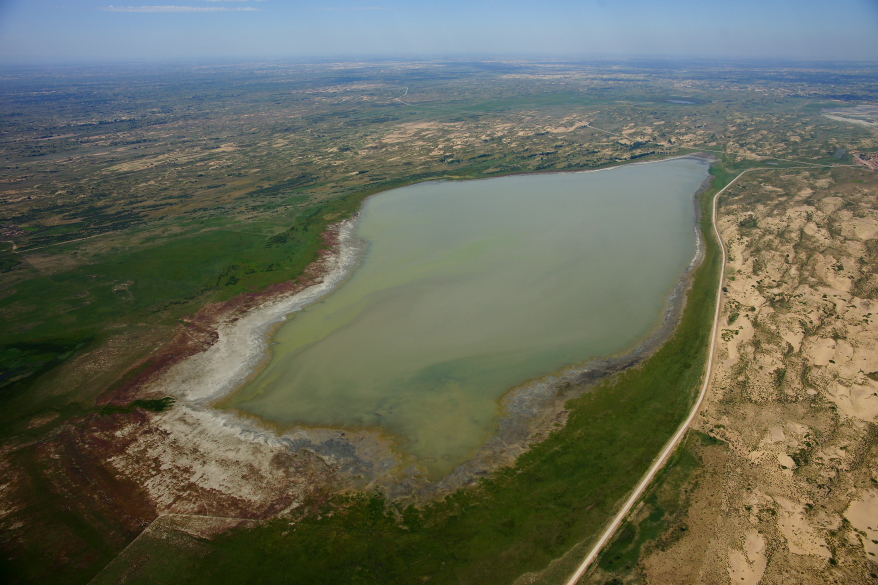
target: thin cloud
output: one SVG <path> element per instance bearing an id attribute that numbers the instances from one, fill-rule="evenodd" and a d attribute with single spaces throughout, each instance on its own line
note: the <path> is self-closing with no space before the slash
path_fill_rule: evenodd
<path id="1" fill-rule="evenodd" d="M 112 5 L 104 9 L 105 11 L 116 12 L 139 13 L 173 13 L 196 12 L 219 12 L 242 11 L 259 11 L 259 9 L 252 7 L 237 7 L 233 8 L 223 7 L 204 7 L 167 5 L 163 6 L 137 6 L 117 7 Z"/>
<path id="2" fill-rule="evenodd" d="M 371 6 L 367 7 L 351 7 L 337 8 L 329 7 L 311 8 L 311 10 L 334 11 L 339 11 L 362 10 L 387 10 L 390 8 L 375 6 Z M 211 1 L 216 1 L 214 0 L 208 0 Z"/>

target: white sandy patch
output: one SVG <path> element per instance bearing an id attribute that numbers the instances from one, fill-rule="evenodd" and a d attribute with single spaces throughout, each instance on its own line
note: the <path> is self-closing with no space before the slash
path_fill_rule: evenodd
<path id="1" fill-rule="evenodd" d="M 781 337 L 788 343 L 792 346 L 794 354 L 800 351 L 804 335 L 802 331 L 795 331 L 790 329 L 786 329 L 781 332 Z"/>
<path id="2" fill-rule="evenodd" d="M 842 225 L 842 233 L 847 237 L 853 237 L 860 240 L 864 240 L 875 239 L 878 235 L 878 221 L 867 218 L 852 218 Z"/>
<path id="3" fill-rule="evenodd" d="M 355 222 L 350 220 L 343 223 L 339 230 L 339 252 L 332 260 L 332 265 L 322 282 L 293 295 L 271 301 L 231 323 L 224 323 L 218 328 L 219 340 L 207 350 L 191 357 L 175 365 L 151 385 L 190 403 L 206 403 L 224 397 L 243 384 L 267 358 L 269 353 L 269 339 L 276 326 L 285 320 L 289 314 L 317 301 L 329 293 L 344 281 L 355 267 L 360 255 L 360 247 L 353 236 Z"/>
<path id="4" fill-rule="evenodd" d="M 840 363 L 848 363 L 852 360 L 854 353 L 853 347 L 849 341 L 845 339 L 841 339 L 836 342 L 835 362 Z"/>
<path id="5" fill-rule="evenodd" d="M 830 196 L 821 198 L 817 204 L 817 205 L 821 211 L 828 215 L 840 209 L 844 204 L 845 200 L 841 197 Z"/>
<path id="6" fill-rule="evenodd" d="M 733 335 L 727 343 L 726 349 L 727 354 L 723 362 L 723 366 L 726 370 L 732 365 L 739 361 L 740 357 L 738 348 L 740 344 L 745 344 L 753 338 L 754 334 L 754 329 L 749 319 L 745 316 L 741 316 L 729 329 L 738 329 L 737 335 Z"/>
<path id="7" fill-rule="evenodd" d="M 852 365 L 855 370 L 867 373 L 872 373 L 878 371 L 878 353 L 875 349 L 876 343 L 872 340 L 868 340 L 873 342 L 857 348 L 852 359 Z M 861 334 L 861 338 L 866 338 L 867 331 Z"/>
<path id="8" fill-rule="evenodd" d="M 405 142 L 417 135 L 419 137 L 430 137 L 441 131 L 446 133 L 449 131 L 458 129 L 461 123 L 455 123 L 449 122 L 445 123 L 425 121 L 423 122 L 412 122 L 399 124 L 393 128 L 393 131 L 384 136 L 381 140 L 385 143 L 396 143 Z M 503 132 L 512 126 L 512 124 L 497 124 L 491 128 L 496 132 Z M 458 136 L 461 134 L 452 134 L 448 136 Z"/>
<path id="9" fill-rule="evenodd" d="M 765 435 L 760 442 L 756 449 L 751 452 L 746 456 L 754 463 L 762 463 L 766 458 L 772 454 L 780 467 L 782 472 L 787 475 L 792 475 L 792 470 L 797 467 L 794 461 L 787 453 L 787 446 L 795 446 L 799 443 L 794 439 L 788 438 L 782 425 L 775 425 L 768 429 Z"/>
<path id="10" fill-rule="evenodd" d="M 778 519 L 778 528 L 786 540 L 790 552 L 800 555 L 814 555 L 829 558 L 831 554 L 824 538 L 818 535 L 816 530 L 809 525 L 804 513 L 804 506 L 781 497 L 774 497 L 775 501 L 779 504 Z"/>
<path id="11" fill-rule="evenodd" d="M 231 494 L 239 501 L 247 502 L 254 508 L 269 501 L 285 488 L 294 498 L 303 492 L 302 487 L 291 483 L 288 475 L 271 464 L 272 456 L 284 448 L 275 440 L 248 440 L 241 426 L 232 424 L 231 416 L 180 406 L 155 418 L 157 431 L 131 444 L 131 448 L 108 460 L 109 464 L 123 474 L 137 481 L 149 494 L 159 514 L 172 513 L 205 513 L 204 503 L 198 494 L 204 492 Z M 152 468 L 144 468 L 142 461 L 153 461 Z M 259 482 L 249 481 L 247 477 L 259 477 Z M 127 428 L 120 431 L 124 436 Z"/>
<path id="12" fill-rule="evenodd" d="M 819 254 L 815 254 L 815 273 L 831 288 L 830 290 L 833 294 L 841 292 L 846 293 L 851 289 L 853 282 L 849 276 L 851 266 L 845 267 L 844 263 L 832 256 L 826 256 Z M 847 304 L 842 302 L 842 307 Z M 822 237 L 818 232 L 818 237 Z M 821 233 L 826 230 L 820 230 Z"/>
<path id="13" fill-rule="evenodd" d="M 144 158 L 128 162 L 120 163 L 108 167 L 103 170 L 104 173 L 113 173 L 139 171 L 166 163 L 174 163 L 180 165 L 191 162 L 198 158 L 203 157 L 202 153 L 192 153 L 182 154 L 179 152 L 172 152 Z M 222 149 L 216 149 L 212 152 L 222 151 Z"/>
<path id="14" fill-rule="evenodd" d="M 782 426 L 777 425 L 770 428 L 767 439 L 768 439 L 773 443 L 782 442 L 786 442 L 786 436 Z"/>
<path id="15" fill-rule="evenodd" d="M 831 360 L 835 357 L 836 349 L 836 341 L 828 338 L 821 338 L 808 342 L 806 352 L 814 365 L 825 366 L 829 364 Z"/>
<path id="16" fill-rule="evenodd" d="M 836 404 L 840 414 L 851 418 L 855 418 L 869 422 L 875 421 L 878 416 L 878 383 L 871 383 L 865 386 L 855 385 L 849 388 L 841 384 L 837 383 L 827 388 L 827 398 Z"/>
<path id="17" fill-rule="evenodd" d="M 792 472 L 797 466 L 792 458 L 788 455 L 784 453 L 778 453 L 776 457 L 778 462 L 783 469 L 784 472 L 789 472 L 788 475 L 792 476 Z"/>
<path id="18" fill-rule="evenodd" d="M 556 126 L 546 128 L 546 131 L 553 133 L 568 133 L 588 124 L 589 120 L 573 118 L 565 118 Z M 623 134 L 634 132 L 635 128 L 627 131 L 623 131 Z"/>
<path id="19" fill-rule="evenodd" d="M 375 462 L 375 467 L 389 473 L 394 472 L 399 464 L 388 443 L 369 431 L 349 432 L 326 429 L 294 429 L 280 436 L 254 422 L 229 412 L 179 403 L 172 409 L 153 418 L 151 432 L 145 434 L 135 425 L 122 428 L 115 434 L 121 441 L 130 442 L 128 447 L 107 461 L 118 473 L 131 479 L 148 492 L 159 514 L 198 514 L 223 515 L 229 513 L 221 506 L 231 503 L 253 514 L 263 514 L 272 506 L 282 505 L 294 508 L 309 492 L 315 481 L 327 481 L 334 470 L 367 458 Z M 322 447 L 346 440 L 352 448 L 338 454 Z M 309 446 L 297 455 L 296 444 Z M 139 434 L 136 441 L 128 441 L 133 433 Z M 279 508 L 271 513 L 284 513 Z"/>
<path id="20" fill-rule="evenodd" d="M 878 127 L 878 123 L 865 120 L 858 119 L 852 118 L 848 118 L 824 113 L 823 116 L 830 119 L 837 121 L 844 122 L 867 127 Z"/>
<path id="21" fill-rule="evenodd" d="M 754 286 L 757 282 L 756 279 L 744 276 L 740 276 L 736 282 L 732 282 L 729 287 L 732 293 L 734 293 L 734 298 L 746 307 L 754 307 L 759 308 L 765 303 L 765 299 Z"/>
<path id="22" fill-rule="evenodd" d="M 808 235 L 818 240 L 823 244 L 828 245 L 833 242 L 832 238 L 827 229 L 818 227 L 816 223 L 811 220 L 804 225 L 803 231 Z"/>
<path id="23" fill-rule="evenodd" d="M 878 525 L 878 490 L 868 490 L 860 494 L 858 498 L 852 501 L 844 513 L 845 517 L 857 531 L 861 543 L 870 559 L 874 562 L 878 562 Z"/>
<path id="24" fill-rule="evenodd" d="M 743 552 L 732 549 L 729 553 L 729 576 L 733 584 L 748 585 L 757 585 L 761 580 L 767 565 L 767 558 L 765 554 L 765 540 L 756 530 L 746 532 Z"/>

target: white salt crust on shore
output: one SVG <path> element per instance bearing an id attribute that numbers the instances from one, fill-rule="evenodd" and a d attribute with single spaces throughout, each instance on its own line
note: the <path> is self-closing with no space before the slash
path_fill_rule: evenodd
<path id="1" fill-rule="evenodd" d="M 291 314 L 319 300 L 334 290 L 349 277 L 357 265 L 365 248 L 365 242 L 354 237 L 356 219 L 350 219 L 338 225 L 338 248 L 324 260 L 329 264 L 321 282 L 289 296 L 271 299 L 236 320 L 221 323 L 217 329 L 219 336 L 217 342 L 205 351 L 187 358 L 176 364 L 150 385 L 147 389 L 171 395 L 194 405 L 205 405 L 223 398 L 245 383 L 270 357 L 270 342 L 273 332 Z"/>

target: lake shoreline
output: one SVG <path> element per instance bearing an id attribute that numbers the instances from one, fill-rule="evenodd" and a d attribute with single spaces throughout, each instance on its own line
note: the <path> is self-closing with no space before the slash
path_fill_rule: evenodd
<path id="1" fill-rule="evenodd" d="M 704 244 L 695 219 L 696 253 L 670 295 L 661 324 L 644 340 L 628 352 L 587 362 L 509 390 L 500 402 L 503 413 L 497 421 L 496 431 L 470 458 L 436 483 L 429 481 L 421 469 L 407 461 L 406 456 L 394 449 L 394 440 L 379 429 L 353 430 L 297 426 L 283 431 L 258 418 L 214 407 L 260 371 L 271 357 L 270 339 L 287 316 L 327 296 L 351 276 L 363 258 L 367 244 L 354 236 L 359 214 L 327 229 L 329 247 L 310 269 L 308 281 L 314 283 L 300 290 L 265 295 L 258 304 L 242 312 L 225 315 L 216 325 L 217 340 L 211 346 L 172 365 L 142 388 L 150 395 L 172 395 L 182 403 L 180 407 L 211 413 L 221 426 L 236 428 L 243 439 L 276 444 L 290 450 L 309 449 L 334 464 L 349 485 L 378 487 L 392 499 L 425 501 L 453 491 L 471 483 L 499 468 L 512 465 L 519 456 L 566 421 L 565 403 L 613 375 L 638 365 L 650 356 L 672 336 L 683 310 L 692 275 L 704 256 Z M 640 165 L 684 158 L 711 160 L 713 156 L 689 154 L 660 160 L 629 163 Z M 692 196 L 697 209 L 700 194 L 709 187 L 713 178 L 709 176 Z M 592 169 L 561 172 L 596 172 L 610 169 Z"/>

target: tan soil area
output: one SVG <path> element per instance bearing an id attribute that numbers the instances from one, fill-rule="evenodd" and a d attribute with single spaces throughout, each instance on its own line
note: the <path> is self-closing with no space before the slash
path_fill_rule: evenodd
<path id="1" fill-rule="evenodd" d="M 844 517 L 858 534 L 861 542 L 867 554 L 874 559 L 878 554 L 878 490 L 871 489 L 858 494 L 844 513 Z"/>
<path id="2" fill-rule="evenodd" d="M 693 491 L 682 516 L 670 528 L 685 526 L 686 531 L 645 544 L 638 566 L 618 577 L 624 582 L 665 584 L 704 583 L 755 585 L 759 583 L 878 583 L 878 380 L 878 239 L 878 175 L 864 170 L 840 168 L 829 170 L 779 170 L 750 172 L 721 198 L 718 225 L 730 252 L 715 373 L 697 428 L 723 443 L 700 449 L 701 465 L 686 486 Z"/>

